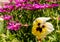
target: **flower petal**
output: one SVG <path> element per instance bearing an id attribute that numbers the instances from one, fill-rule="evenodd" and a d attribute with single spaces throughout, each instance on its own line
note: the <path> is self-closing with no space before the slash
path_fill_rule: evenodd
<path id="1" fill-rule="evenodd" d="M 36 19 L 38 19 L 43 20 L 45 22 L 50 19 L 52 18 L 49 17 L 40 17 Z"/>
<path id="2" fill-rule="evenodd" d="M 48 33 L 51 33 L 54 29 L 52 24 L 48 22 L 45 23 Z"/>

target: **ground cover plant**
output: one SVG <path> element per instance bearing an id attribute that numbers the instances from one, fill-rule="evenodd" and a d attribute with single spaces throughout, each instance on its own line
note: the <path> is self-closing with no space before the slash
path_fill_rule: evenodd
<path id="1" fill-rule="evenodd" d="M 60 42 L 60 1 L 59 0 L 55 1 L 57 0 L 7 0 L 9 1 L 5 0 L 7 1 L 1 0 L 0 3 L 0 42 Z"/>

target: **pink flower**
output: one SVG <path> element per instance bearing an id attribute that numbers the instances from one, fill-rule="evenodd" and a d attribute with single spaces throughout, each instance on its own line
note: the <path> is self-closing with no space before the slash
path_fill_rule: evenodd
<path id="1" fill-rule="evenodd" d="M 26 5 L 22 8 L 29 10 L 33 10 L 34 9 L 32 4 L 24 4 Z"/>
<path id="2" fill-rule="evenodd" d="M 5 12 L 7 11 L 2 8 L 0 8 L 0 12 L 3 13 L 1 12 Z"/>
<path id="3" fill-rule="evenodd" d="M 45 9 L 46 8 L 49 8 L 50 5 L 48 4 L 44 4 Z"/>
<path id="4" fill-rule="evenodd" d="M 4 9 L 0 8 L 0 12 L 3 12 L 3 10 Z"/>
<path id="5" fill-rule="evenodd" d="M 33 4 L 33 6 L 35 9 L 39 9 L 40 8 L 40 4 Z"/>
<path id="6" fill-rule="evenodd" d="M 23 4 L 17 3 L 15 5 L 16 9 L 19 9 L 22 5 Z"/>
<path id="7" fill-rule="evenodd" d="M 29 0 L 32 2 L 38 3 L 40 0 Z"/>
<path id="8" fill-rule="evenodd" d="M 10 22 L 9 21 L 7 28 L 7 29 L 11 30 L 15 30 L 15 31 L 20 29 L 21 25 L 21 23 L 14 21 Z"/>
<path id="9" fill-rule="evenodd" d="M 22 3 L 28 1 L 26 0 L 15 0 L 16 3 Z"/>
<path id="10" fill-rule="evenodd" d="M 53 7 L 58 7 L 60 5 L 55 3 L 50 5 Z"/>
<path id="11" fill-rule="evenodd" d="M 4 15 L 3 18 L 5 20 L 9 20 L 13 17 L 9 15 L 8 15 Z"/>
<path id="12" fill-rule="evenodd" d="M 5 11 L 10 12 L 14 9 L 14 5 L 5 5 L 4 7 L 3 5 L 3 10 L 7 10 Z"/>

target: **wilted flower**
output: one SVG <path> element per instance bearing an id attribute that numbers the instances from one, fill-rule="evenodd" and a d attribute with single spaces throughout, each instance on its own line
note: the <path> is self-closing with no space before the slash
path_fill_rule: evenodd
<path id="1" fill-rule="evenodd" d="M 47 34 L 51 33 L 54 29 L 52 24 L 48 22 L 45 22 L 51 18 L 49 17 L 45 18 L 47 17 L 40 17 L 42 18 L 38 18 L 33 22 L 32 33 L 32 34 L 36 36 L 36 38 L 40 39 L 44 38 Z"/>
<path id="2" fill-rule="evenodd" d="M 3 18 L 5 20 L 9 20 L 13 17 L 9 15 L 8 15 L 4 15 Z"/>
<path id="3" fill-rule="evenodd" d="M 14 21 L 10 22 L 9 21 L 7 28 L 7 29 L 11 30 L 15 30 L 15 31 L 20 29 L 21 25 L 21 23 Z"/>

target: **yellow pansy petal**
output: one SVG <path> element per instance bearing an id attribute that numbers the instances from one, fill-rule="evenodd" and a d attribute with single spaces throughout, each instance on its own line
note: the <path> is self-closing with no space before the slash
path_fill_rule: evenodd
<path id="1" fill-rule="evenodd" d="M 38 23 L 41 23 L 39 24 L 43 23 L 43 20 L 36 19 L 33 23 L 33 26 L 37 26 Z"/>
<path id="2" fill-rule="evenodd" d="M 44 28 L 40 34 L 36 36 L 38 39 L 41 39 L 45 37 L 47 32 L 46 28 Z"/>
<path id="3" fill-rule="evenodd" d="M 42 28 L 42 31 L 41 32 L 36 30 L 37 28 L 38 27 L 33 27 L 32 30 L 32 34 L 36 36 L 38 38 L 44 38 L 47 31 L 46 28 Z"/>

